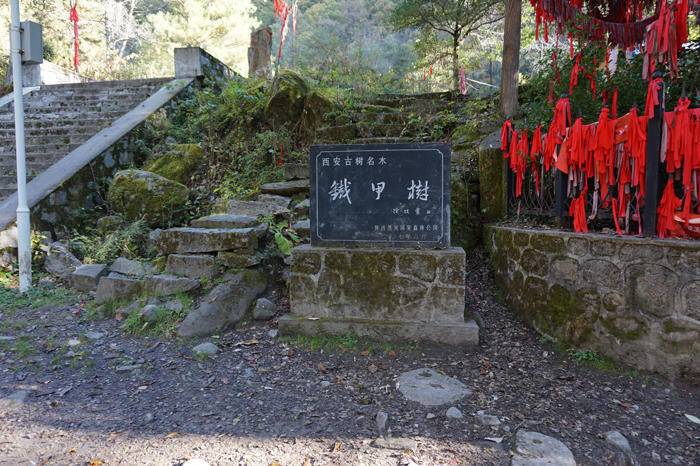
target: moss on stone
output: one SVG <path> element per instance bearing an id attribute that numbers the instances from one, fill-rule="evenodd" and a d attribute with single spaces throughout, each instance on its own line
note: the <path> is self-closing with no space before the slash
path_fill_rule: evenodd
<path id="1" fill-rule="evenodd" d="M 479 206 L 479 185 L 475 183 L 467 183 L 461 172 L 452 172 L 451 211 L 451 241 L 452 245 L 461 247 L 467 251 L 471 250 L 481 242 L 481 226 L 482 222 Z"/>
<path id="2" fill-rule="evenodd" d="M 267 102 L 265 111 L 268 117 L 276 125 L 281 125 L 298 122 L 304 109 L 306 98 L 310 91 L 309 86 L 301 75 L 289 70 L 284 70 L 279 73 L 274 82 L 272 87 L 270 96 Z"/>
<path id="3" fill-rule="evenodd" d="M 177 182 L 173 181 L 154 173 L 140 170 L 123 170 L 116 174 L 109 189 L 107 198 L 113 210 L 129 221 L 143 219 L 152 227 L 165 226 L 171 222 L 178 220 L 184 212 L 189 193 L 187 187 Z"/>
<path id="4" fill-rule="evenodd" d="M 506 214 L 506 208 L 507 210 L 504 165 L 502 155 L 496 144 L 497 137 L 495 137 L 492 148 L 485 142 L 479 150 L 478 158 L 480 193 L 480 209 L 485 219 L 490 222 L 502 219 Z"/>
<path id="5" fill-rule="evenodd" d="M 607 318 L 599 320 L 601 323 L 611 335 L 624 342 L 634 341 L 639 339 L 648 333 L 648 326 L 641 320 L 631 317 L 620 317 L 616 318 Z"/>
<path id="6" fill-rule="evenodd" d="M 546 254 L 553 253 L 563 253 L 565 250 L 565 244 L 563 238 L 549 234 L 546 232 L 537 232 L 531 235 L 530 242 L 531 246 L 541 252 Z"/>
<path id="7" fill-rule="evenodd" d="M 185 184 L 189 181 L 193 172 L 204 159 L 204 154 L 201 148 L 195 144 L 179 144 L 173 146 L 171 150 L 167 153 L 148 161 L 144 167 L 145 170 L 155 173 L 173 181 Z"/>

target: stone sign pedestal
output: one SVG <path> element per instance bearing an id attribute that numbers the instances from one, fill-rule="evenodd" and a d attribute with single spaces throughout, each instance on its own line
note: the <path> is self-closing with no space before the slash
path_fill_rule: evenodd
<path id="1" fill-rule="evenodd" d="M 282 334 L 302 333 L 311 335 L 351 333 L 383 341 L 421 340 L 454 345 L 478 345 L 478 327 L 474 321 L 464 322 L 465 296 L 465 251 L 459 247 L 440 250 L 418 250 L 402 248 L 365 248 L 319 247 L 304 245 L 293 250 L 290 288 L 291 313 L 280 320 L 279 327 Z"/>

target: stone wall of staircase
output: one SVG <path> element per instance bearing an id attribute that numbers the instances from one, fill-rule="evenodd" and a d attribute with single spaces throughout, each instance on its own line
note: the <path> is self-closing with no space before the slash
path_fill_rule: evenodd
<path id="1" fill-rule="evenodd" d="M 170 79 L 152 79 L 146 80 L 98 82 L 45 86 L 25 97 L 26 127 L 27 168 L 29 181 L 79 147 L 100 131 L 111 126 L 117 119 L 132 110 L 162 87 Z M 49 231 L 55 237 L 64 235 L 89 218 L 98 216 L 104 204 L 104 195 L 108 182 L 116 171 L 140 163 L 140 144 L 144 125 L 141 123 L 94 159 L 32 208 L 32 224 L 38 231 Z M 11 105 L 0 109 L 0 169 L 0 203 L 16 191 L 16 172 L 13 113 Z M 165 108 L 174 105 L 172 100 Z"/>

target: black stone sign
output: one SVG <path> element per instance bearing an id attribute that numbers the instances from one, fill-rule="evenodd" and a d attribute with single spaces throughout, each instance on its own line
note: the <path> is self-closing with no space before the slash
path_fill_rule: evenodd
<path id="1" fill-rule="evenodd" d="M 311 244 L 319 246 L 354 246 L 361 247 L 380 246 L 434 248 L 446 248 L 450 246 L 450 171 L 451 153 L 449 145 L 433 143 L 415 144 L 345 145 L 312 145 L 310 160 L 311 183 L 310 188 Z"/>

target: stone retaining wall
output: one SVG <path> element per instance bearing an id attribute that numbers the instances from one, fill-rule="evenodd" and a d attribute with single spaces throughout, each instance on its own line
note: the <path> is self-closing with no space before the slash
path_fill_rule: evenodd
<path id="1" fill-rule="evenodd" d="M 700 242 L 616 237 L 599 234 L 578 234 L 559 231 L 535 230 L 491 225 L 486 227 L 484 238 L 491 257 L 497 283 L 507 304 L 541 333 L 576 347 L 591 349 L 635 368 L 658 372 L 673 378 L 700 379 Z"/>

